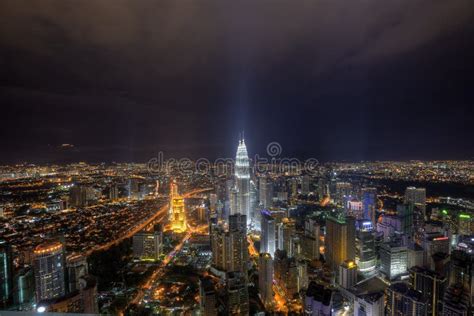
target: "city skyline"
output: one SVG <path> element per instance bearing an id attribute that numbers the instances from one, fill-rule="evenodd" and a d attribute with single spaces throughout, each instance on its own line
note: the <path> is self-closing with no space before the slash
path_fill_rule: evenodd
<path id="1" fill-rule="evenodd" d="M 474 0 L 398 0 L 394 1 L 304 0 L 111 0 L 0 0 L 0 315 L 141 315 L 251 316 L 274 315 L 329 316 L 474 316 L 474 41 Z"/>

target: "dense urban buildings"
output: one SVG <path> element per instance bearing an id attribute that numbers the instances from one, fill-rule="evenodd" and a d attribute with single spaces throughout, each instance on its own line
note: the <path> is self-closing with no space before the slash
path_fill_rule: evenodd
<path id="1" fill-rule="evenodd" d="M 185 313 L 248 315 L 262 313 L 321 315 L 400 315 L 465 315 L 472 310 L 472 251 L 474 247 L 473 210 L 466 197 L 461 204 L 458 199 L 432 195 L 427 188 L 389 186 L 335 172 L 333 164 L 322 164 L 312 176 L 298 169 L 280 171 L 270 166 L 253 169 L 242 139 L 239 146 L 241 165 L 236 172 L 204 175 L 197 170 L 184 175 L 172 165 L 156 174 L 141 165 L 102 165 L 74 164 L 66 166 L 35 167 L 26 174 L 9 169 L 2 179 L 2 240 L 0 244 L 0 268 L 2 309 L 51 312 L 108 313 L 138 312 L 156 314 L 178 311 Z M 255 184 L 253 198 L 259 201 L 248 209 L 239 206 L 247 203 L 245 184 L 247 180 Z"/>

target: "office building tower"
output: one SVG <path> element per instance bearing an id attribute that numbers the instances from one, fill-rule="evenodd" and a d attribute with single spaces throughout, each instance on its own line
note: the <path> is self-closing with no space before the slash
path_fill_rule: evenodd
<path id="1" fill-rule="evenodd" d="M 229 216 L 229 229 L 227 232 L 222 226 L 218 225 L 213 226 L 211 234 L 211 242 L 213 266 L 219 271 L 228 272 L 238 272 L 247 273 L 248 257 L 248 246 L 246 230 L 246 216 L 239 214 Z"/>
<path id="2" fill-rule="evenodd" d="M 172 230 L 179 233 L 187 230 L 187 226 L 185 206 L 184 199 L 178 192 L 178 186 L 176 181 L 172 181 L 170 185 L 170 198 L 169 219 L 170 225 Z"/>
<path id="3" fill-rule="evenodd" d="M 215 288 L 211 277 L 205 277 L 200 279 L 199 283 L 200 297 L 200 307 L 202 315 L 209 316 L 218 316 L 218 306 Z"/>
<path id="4" fill-rule="evenodd" d="M 239 213 L 246 216 L 247 220 L 247 225 L 250 225 L 251 221 L 250 206 L 250 164 L 247 149 L 243 137 L 239 142 L 236 155 L 235 172 L 236 207 L 236 211 L 231 210 L 233 215 Z"/>
<path id="5" fill-rule="evenodd" d="M 286 217 L 283 218 L 281 223 L 278 224 L 277 231 L 277 249 L 284 250 L 289 256 L 293 256 L 293 237 L 296 233 L 296 224 L 294 219 L 290 219 Z"/>
<path id="6" fill-rule="evenodd" d="M 88 187 L 83 185 L 75 185 L 70 189 L 69 200 L 69 205 L 73 207 L 78 207 L 76 208 L 84 207 L 88 205 L 91 198 L 91 188 Z"/>
<path id="7" fill-rule="evenodd" d="M 405 237 L 411 238 L 411 237 L 415 230 L 414 226 L 414 210 L 412 205 L 406 204 L 404 205 L 397 205 L 397 217 L 400 218 L 401 224 L 401 231 L 407 236 Z"/>
<path id="8" fill-rule="evenodd" d="M 335 190 L 334 199 L 335 202 L 340 205 L 344 205 L 344 201 L 345 202 L 348 196 L 349 198 L 352 194 L 352 186 L 350 183 L 344 182 L 337 182 L 335 186 Z"/>
<path id="9" fill-rule="evenodd" d="M 302 249 L 302 253 L 305 258 L 309 260 L 319 260 L 320 254 L 320 227 L 319 223 L 312 219 L 305 220 L 305 228 L 304 235 L 300 236 L 301 243 Z"/>
<path id="10" fill-rule="evenodd" d="M 261 253 L 259 257 L 259 291 L 261 298 L 262 302 L 267 308 L 271 306 L 273 302 L 273 292 L 272 288 L 273 284 L 274 269 L 272 256 L 268 253 Z"/>
<path id="11" fill-rule="evenodd" d="M 67 271 L 68 279 L 67 277 L 68 283 L 68 289 L 69 293 L 75 292 L 80 289 L 80 279 L 88 274 L 88 266 L 86 257 L 78 254 L 75 254 L 67 257 L 66 262 Z"/>
<path id="12" fill-rule="evenodd" d="M 409 315 L 419 316 L 426 315 L 427 311 L 427 299 L 419 292 L 412 289 L 405 283 L 401 282 L 397 282 L 392 284 L 386 291 L 387 295 L 387 311 L 386 315 L 390 316 Z"/>
<path id="13" fill-rule="evenodd" d="M 247 285 L 246 280 L 246 276 L 244 273 L 236 272 L 228 272 L 226 279 L 227 283 L 226 284 L 226 311 L 227 309 L 226 315 L 240 315 L 242 316 L 249 315 L 249 297 Z"/>
<path id="14" fill-rule="evenodd" d="M 363 209 L 363 215 L 365 219 L 369 219 L 375 227 L 376 223 L 377 198 L 377 189 L 375 188 L 363 188 L 361 193 L 362 197 Z"/>
<path id="15" fill-rule="evenodd" d="M 346 260 L 339 266 L 339 271 L 338 282 L 339 286 L 340 286 L 345 289 L 349 289 L 354 286 L 357 282 L 357 266 L 354 261 Z"/>
<path id="16" fill-rule="evenodd" d="M 225 251 L 227 258 L 227 262 L 226 272 L 240 272 L 246 275 L 247 271 L 248 259 L 249 255 L 248 250 L 247 231 L 246 224 L 249 224 L 246 216 L 241 214 L 238 214 L 229 216 L 229 230 L 226 236 L 227 241 L 225 243 Z"/>
<path id="17" fill-rule="evenodd" d="M 0 307 L 4 307 L 8 306 L 11 302 L 13 293 L 13 260 L 11 247 L 4 240 L 0 240 Z"/>
<path id="18" fill-rule="evenodd" d="M 109 188 L 109 199 L 112 201 L 114 201 L 118 199 L 119 197 L 119 191 L 117 186 L 115 185 L 111 185 Z"/>
<path id="19" fill-rule="evenodd" d="M 466 251 L 457 250 L 453 250 L 451 254 L 450 269 L 449 282 L 449 286 L 453 287 L 457 286 L 467 295 L 469 304 L 472 307 L 474 304 L 474 254 Z"/>
<path id="20" fill-rule="evenodd" d="M 260 218 L 258 208 L 258 192 L 257 187 L 254 181 L 251 178 L 250 183 L 250 212 L 252 227 L 257 230 L 260 230 L 260 227 L 259 227 L 261 219 Z"/>
<path id="21" fill-rule="evenodd" d="M 357 265 L 359 270 L 363 275 L 368 276 L 372 275 L 375 271 L 377 260 L 377 256 L 375 246 L 375 240 L 374 231 L 371 220 L 360 220 L 356 222 L 356 246 L 355 261 Z"/>
<path id="22" fill-rule="evenodd" d="M 48 242 L 37 246 L 34 250 L 34 271 L 36 295 L 37 302 L 56 298 L 64 296 L 66 294 L 65 273 L 65 263 L 64 246 L 59 242 Z"/>
<path id="23" fill-rule="evenodd" d="M 440 233 L 436 232 L 430 233 L 424 231 L 424 234 L 421 247 L 422 246 L 424 250 L 423 266 L 430 269 L 435 270 L 435 262 L 433 256 L 436 254 L 445 254 L 449 255 L 451 246 L 449 238 Z"/>
<path id="24" fill-rule="evenodd" d="M 275 239 L 275 220 L 272 216 L 270 212 L 265 210 L 261 212 L 261 230 L 260 253 L 269 253 L 273 257 L 276 250 Z"/>
<path id="25" fill-rule="evenodd" d="M 399 240 L 393 240 L 395 241 L 386 242 L 381 245 L 380 252 L 380 271 L 385 275 L 387 279 L 392 280 L 396 279 L 398 277 L 407 273 L 408 254 L 406 246 L 402 246 Z"/>
<path id="26" fill-rule="evenodd" d="M 363 208 L 363 203 L 355 198 L 350 198 L 345 204 L 345 209 L 346 215 L 351 216 L 358 220 L 364 219 Z"/>
<path id="27" fill-rule="evenodd" d="M 423 215 L 423 220 L 426 216 L 426 188 L 407 187 L 405 191 L 405 201 L 404 199 L 405 204 L 412 206 L 412 210 L 416 208 L 420 209 Z"/>
<path id="28" fill-rule="evenodd" d="M 143 260 L 158 260 L 161 255 L 163 251 L 163 233 L 160 225 L 156 225 L 153 232 L 149 232 L 143 231 L 138 233 L 133 236 L 133 251 L 134 257 Z"/>
<path id="29" fill-rule="evenodd" d="M 415 266 L 422 267 L 424 266 L 424 262 L 425 252 L 423 248 L 417 244 L 413 243 L 408 246 L 407 251 L 408 249 L 408 261 L 407 268 L 409 269 Z"/>
<path id="30" fill-rule="evenodd" d="M 442 305 L 442 300 L 444 296 L 445 290 L 447 286 L 447 281 L 446 277 L 442 276 L 435 272 L 421 267 L 413 267 L 409 270 L 410 274 L 410 285 L 412 289 L 421 293 L 427 300 L 427 315 L 441 315 Z"/>
<path id="31" fill-rule="evenodd" d="M 306 195 L 310 193 L 310 181 L 311 179 L 309 175 L 303 175 L 302 178 L 301 189 L 301 193 L 304 195 Z"/>
<path id="32" fill-rule="evenodd" d="M 18 271 L 14 279 L 14 304 L 17 306 L 27 305 L 32 303 L 34 301 L 35 289 L 33 270 L 29 267 L 25 267 Z"/>
<path id="33" fill-rule="evenodd" d="M 311 316 L 315 315 L 320 316 L 328 316 L 333 315 L 334 305 L 336 304 L 335 299 L 335 290 L 327 286 L 315 282 L 311 282 L 308 287 L 305 297 L 304 306 L 304 315 Z"/>
<path id="34" fill-rule="evenodd" d="M 362 294 L 355 297 L 354 304 L 354 316 L 373 316 L 384 315 L 384 297 L 385 297 L 383 292 L 376 292 L 374 293 L 366 294 Z"/>
<path id="35" fill-rule="evenodd" d="M 444 297 L 442 301 L 442 316 L 472 316 L 472 305 L 470 302 L 471 300 L 467 291 L 462 285 L 458 283 L 449 287 L 446 291 Z"/>
<path id="36" fill-rule="evenodd" d="M 355 221 L 353 217 L 333 217 L 331 216 L 327 218 L 326 225 L 325 252 L 326 262 L 333 271 L 337 271 L 340 264 L 346 260 L 355 260 Z"/>
<path id="37" fill-rule="evenodd" d="M 272 207 L 273 199 L 273 184 L 270 178 L 264 177 L 260 177 L 259 180 L 259 203 L 263 209 L 267 209 L 271 207 Z"/>

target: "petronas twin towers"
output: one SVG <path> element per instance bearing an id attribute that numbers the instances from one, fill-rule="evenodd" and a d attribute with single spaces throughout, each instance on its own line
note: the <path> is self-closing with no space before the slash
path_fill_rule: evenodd
<path id="1" fill-rule="evenodd" d="M 239 141 L 239 144 L 237 149 L 235 165 L 235 177 L 234 198 L 234 202 L 231 211 L 232 215 L 233 214 L 241 213 L 240 214 L 246 215 L 247 223 L 248 227 L 251 223 L 251 212 L 250 189 L 250 162 L 247 150 L 243 136 Z"/>

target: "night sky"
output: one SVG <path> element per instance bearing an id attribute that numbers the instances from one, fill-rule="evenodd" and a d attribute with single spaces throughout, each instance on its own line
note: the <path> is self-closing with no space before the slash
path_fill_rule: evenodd
<path id="1" fill-rule="evenodd" d="M 250 154 L 263 153 L 268 142 L 277 141 L 283 146 L 283 156 L 314 157 L 323 161 L 396 160 L 419 159 L 474 159 L 474 2 L 470 0 L 411 0 L 301 1 L 297 0 L 209 1 L 204 0 L 104 1 L 43 1 L 0 0 L 0 163 L 27 162 L 106 161 L 146 161 L 162 150 L 166 157 L 232 157 L 235 153 L 239 132 L 244 129 Z M 75 147 L 60 148 L 65 142 Z"/>

